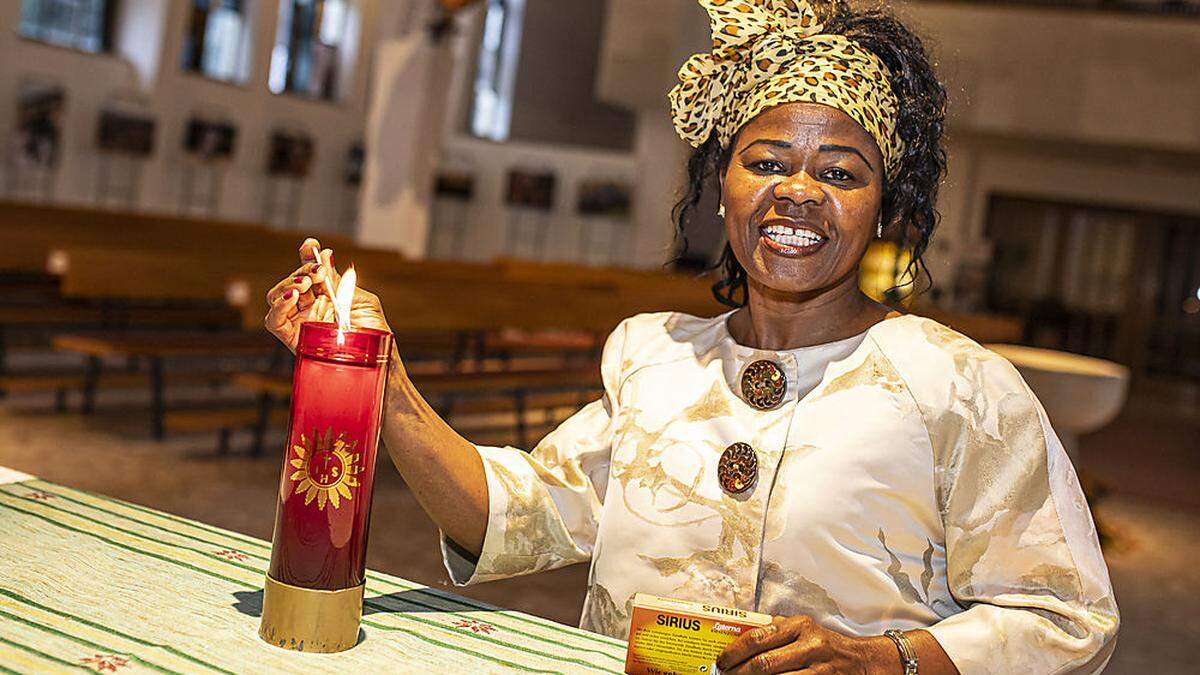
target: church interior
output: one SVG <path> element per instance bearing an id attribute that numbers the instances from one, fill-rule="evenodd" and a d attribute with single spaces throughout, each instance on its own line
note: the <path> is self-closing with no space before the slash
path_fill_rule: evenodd
<path id="1" fill-rule="evenodd" d="M 625 316 L 669 310 L 710 317 L 727 310 L 711 292 L 725 240 L 711 192 L 685 232 L 671 222 L 691 148 L 674 135 L 667 95 L 686 56 L 709 47 L 709 22 L 695 0 L 6 0 L 0 4 L 0 364 L 0 468 L 270 541 L 293 391 L 293 355 L 263 329 L 267 292 L 297 266 L 300 243 L 312 236 L 381 299 L 408 375 L 433 408 L 473 444 L 527 448 L 603 392 L 598 364 L 605 337 Z M 910 252 L 887 236 L 871 244 L 858 275 L 861 288 L 875 300 L 942 322 L 1011 360 L 1039 399 L 1071 457 L 1094 513 L 1121 614 L 1121 633 L 1108 673 L 1193 673 L 1200 618 L 1187 599 L 1200 596 L 1200 107 L 1200 7 L 1196 0 L 907 0 L 893 5 L 926 39 L 949 95 L 946 137 L 948 168 L 936 201 L 940 220 L 926 255 L 928 283 L 903 283 Z M 367 568 L 575 627 L 588 581 L 587 564 L 460 589 L 449 584 L 435 527 L 381 449 L 377 468 Z M 0 570 L 19 535 L 0 530 Z"/>

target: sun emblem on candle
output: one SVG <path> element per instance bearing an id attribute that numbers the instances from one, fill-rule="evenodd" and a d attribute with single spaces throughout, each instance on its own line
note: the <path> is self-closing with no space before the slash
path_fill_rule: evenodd
<path id="1" fill-rule="evenodd" d="M 361 454 L 354 452 L 358 441 L 347 441 L 341 432 L 335 438 L 332 429 L 327 429 L 324 435 L 314 429 L 311 437 L 301 434 L 300 443 L 291 446 L 295 456 L 289 463 L 295 470 L 290 476 L 291 481 L 298 481 L 294 494 L 305 494 L 305 506 L 316 500 L 319 509 L 323 510 L 328 502 L 336 509 L 340 507 L 341 499 L 351 500 L 352 496 L 351 488 L 359 486 L 357 475 L 362 470 L 358 463 Z"/>

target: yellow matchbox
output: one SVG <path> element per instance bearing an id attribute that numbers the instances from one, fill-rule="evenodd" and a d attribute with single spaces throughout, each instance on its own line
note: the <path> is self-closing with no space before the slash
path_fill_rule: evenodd
<path id="1" fill-rule="evenodd" d="M 712 675 L 717 672 L 716 659 L 726 646 L 746 631 L 772 623 L 771 615 L 637 593 L 633 601 L 625 673 L 632 675 Z"/>

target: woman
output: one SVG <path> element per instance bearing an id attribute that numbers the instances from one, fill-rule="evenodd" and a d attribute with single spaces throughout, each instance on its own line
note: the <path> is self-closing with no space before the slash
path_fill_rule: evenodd
<path id="1" fill-rule="evenodd" d="M 892 313 L 857 290 L 857 268 L 871 240 L 896 227 L 920 259 L 935 225 L 933 201 L 945 166 L 941 142 L 945 96 L 919 40 L 884 10 L 855 11 L 840 2 L 815 10 L 801 0 L 699 0 L 713 20 L 714 49 L 687 61 L 671 98 L 676 129 L 698 149 L 689 167 L 692 188 L 679 209 L 680 226 L 694 208 L 707 172 L 717 170 L 728 241 L 720 294 L 738 308 L 710 320 L 674 313 L 638 315 L 622 322 L 606 341 L 601 367 L 605 395 L 563 423 L 529 454 L 513 448 L 476 447 L 450 429 L 416 393 L 396 357 L 389 382 L 384 436 L 393 461 L 442 532 L 447 567 L 456 584 L 474 583 L 591 561 L 582 627 L 624 639 L 632 594 L 646 592 L 772 613 L 776 623 L 738 638 L 718 661 L 723 672 L 1098 672 L 1110 656 L 1119 619 L 1092 522 L 1074 473 L 1039 404 L 1009 362 L 934 321 Z M 326 251 L 271 291 L 267 327 L 293 347 L 300 321 L 330 316 L 321 283 L 333 270 Z M 361 292 L 355 300 L 355 322 L 387 328 L 376 298 Z"/>

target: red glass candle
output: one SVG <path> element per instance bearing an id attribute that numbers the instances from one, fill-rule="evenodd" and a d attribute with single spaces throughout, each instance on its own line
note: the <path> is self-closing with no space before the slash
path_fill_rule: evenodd
<path id="1" fill-rule="evenodd" d="M 339 651 L 353 646 L 357 638 L 365 573 L 365 559 L 376 456 L 391 336 L 383 331 L 362 328 L 339 332 L 336 324 L 309 322 L 301 325 L 294 375 L 290 421 L 281 481 L 260 634 L 275 645 L 309 651 Z"/>

